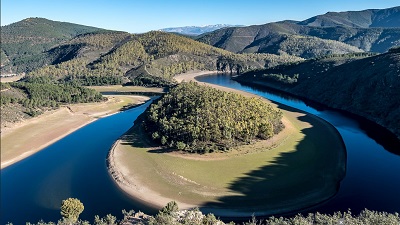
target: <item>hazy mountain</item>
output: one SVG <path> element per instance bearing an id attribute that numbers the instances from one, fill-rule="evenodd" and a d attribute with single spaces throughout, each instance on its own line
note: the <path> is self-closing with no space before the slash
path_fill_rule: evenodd
<path id="1" fill-rule="evenodd" d="M 240 27 L 243 25 L 236 25 L 222 24 L 218 24 L 216 25 L 196 26 L 175 27 L 171 28 L 165 28 L 160 30 L 160 31 L 164 31 L 166 32 L 182 34 L 187 35 L 196 36 L 205 33 L 220 29 L 226 27 Z"/>
<path id="2" fill-rule="evenodd" d="M 198 40 L 205 43 L 234 52 L 244 52 L 271 53 L 270 49 L 264 46 L 271 46 L 283 39 L 292 35 L 311 36 L 323 39 L 327 39 L 341 42 L 356 47 L 365 51 L 380 52 L 385 52 L 389 49 L 394 46 L 400 45 L 400 22 L 391 23 L 396 20 L 399 7 L 382 10 L 378 10 L 373 18 L 386 18 L 384 19 L 375 19 L 373 24 L 379 24 L 383 27 L 384 21 L 387 21 L 386 25 L 393 24 L 398 26 L 395 28 L 367 28 L 345 27 L 341 26 L 333 27 L 324 27 L 301 25 L 302 22 L 296 23 L 292 21 L 285 21 L 245 27 L 239 27 L 225 28 L 218 30 L 199 36 Z M 303 39 L 297 39 L 297 45 L 308 45 L 309 39 L 305 38 Z M 335 53 L 334 51 L 328 49 L 323 51 Z M 352 52 L 349 48 L 348 52 Z"/>
<path id="3" fill-rule="evenodd" d="M 333 27 L 337 26 L 350 27 L 362 28 L 379 27 L 400 27 L 400 6 L 398 7 L 391 8 L 385 9 L 371 9 L 360 11 L 336 12 L 329 12 L 323 15 L 319 15 L 308 19 L 297 24 L 304 25 L 323 27 Z"/>

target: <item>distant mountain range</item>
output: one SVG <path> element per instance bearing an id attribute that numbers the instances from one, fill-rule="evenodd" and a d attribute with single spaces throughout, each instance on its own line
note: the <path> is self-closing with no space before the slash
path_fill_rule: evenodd
<path id="1" fill-rule="evenodd" d="M 322 44 L 327 40 L 338 41 L 353 46 L 362 50 L 382 53 L 394 46 L 400 45 L 400 7 L 377 10 L 367 10 L 351 12 L 329 13 L 311 18 L 300 22 L 294 21 L 286 21 L 243 27 L 237 27 L 225 28 L 201 35 L 196 39 L 202 42 L 237 53 L 247 52 L 248 53 L 255 53 L 290 54 L 295 49 L 299 49 L 297 55 L 304 55 L 303 51 L 308 51 L 300 46 L 310 46 L 310 42 L 309 37 L 315 37 L 320 39 L 312 39 L 321 43 L 316 46 L 312 46 L 318 48 L 327 44 Z M 334 50 L 339 48 L 340 44 L 331 42 L 330 44 Z M 318 52 L 307 55 L 311 57 L 318 56 Z M 327 53 L 336 53 L 333 51 L 327 51 Z M 340 48 L 343 50 L 343 44 Z"/>
<path id="2" fill-rule="evenodd" d="M 242 27 L 242 25 L 238 25 L 220 24 L 216 24 L 216 25 L 196 26 L 188 26 L 180 27 L 166 28 L 159 30 L 162 31 L 186 35 L 195 36 L 205 33 L 217 30 L 222 28 L 229 27 Z"/>

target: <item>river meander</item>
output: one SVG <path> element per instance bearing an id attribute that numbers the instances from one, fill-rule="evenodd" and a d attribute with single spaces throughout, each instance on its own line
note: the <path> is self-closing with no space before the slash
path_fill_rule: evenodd
<path id="1" fill-rule="evenodd" d="M 106 166 L 106 158 L 109 150 L 114 141 L 130 128 L 137 116 L 141 114 L 150 102 L 140 106 L 96 121 L 80 129 L 34 155 L 28 158 L 1 170 L 1 225 L 11 221 L 15 224 L 23 224 L 27 221 L 36 222 L 42 219 L 46 221 L 57 221 L 60 217 L 59 211 L 61 200 L 70 197 L 76 197 L 84 203 L 85 209 L 80 217 L 91 222 L 96 214 L 103 216 L 109 213 L 121 217 L 121 209 L 128 209 L 141 210 L 148 213 L 153 213 L 157 211 L 139 202 L 130 199 L 117 187 L 108 174 Z M 305 211 L 331 213 L 338 210 L 346 211 L 350 208 L 354 214 L 365 208 L 390 212 L 400 212 L 400 157 L 399 140 L 391 138 L 391 134 L 371 124 L 366 125 L 361 121 L 339 112 L 321 107 L 314 108 L 297 99 L 263 89 L 258 89 L 245 86 L 231 80 L 229 76 L 223 75 L 213 75 L 198 78 L 198 80 L 238 89 L 253 93 L 269 99 L 307 112 L 322 118 L 332 124 L 340 133 L 346 146 L 347 152 L 347 161 L 346 174 L 336 195 L 328 201 Z M 371 137 L 370 133 L 380 133 Z"/>

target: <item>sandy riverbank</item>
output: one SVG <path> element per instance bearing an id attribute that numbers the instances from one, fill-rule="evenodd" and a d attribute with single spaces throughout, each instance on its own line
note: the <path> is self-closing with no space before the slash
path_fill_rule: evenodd
<path id="1" fill-rule="evenodd" d="M 235 153 L 227 156 L 223 155 L 211 157 L 219 157 L 225 164 L 218 164 L 217 160 L 204 160 L 204 157 L 198 158 L 177 156 L 172 153 L 164 153 L 160 154 L 150 153 L 153 149 L 131 140 L 143 141 L 142 137 L 133 138 L 129 136 L 137 136 L 138 130 L 134 128 L 116 142 L 110 151 L 108 159 L 110 173 L 119 187 L 133 198 L 144 202 L 155 207 L 160 208 L 170 201 L 175 200 L 181 209 L 197 207 L 206 212 L 212 212 L 218 216 L 239 217 L 255 215 L 265 215 L 273 213 L 282 213 L 309 207 L 328 199 L 336 193 L 338 183 L 344 174 L 345 166 L 345 155 L 344 146 L 340 136 L 334 127 L 317 117 L 297 111 L 292 112 L 282 108 L 284 115 L 283 121 L 285 125 L 285 129 L 271 141 L 261 142 L 249 147 L 249 154 Z M 338 161 L 333 163 L 332 170 L 318 171 L 316 177 L 320 177 L 314 188 L 309 179 L 305 186 L 312 189 L 300 193 L 290 190 L 288 194 L 296 198 L 292 201 L 279 202 L 278 197 L 271 197 L 265 198 L 238 191 L 233 184 L 252 177 L 239 177 L 263 168 L 267 165 L 272 167 L 286 155 L 294 155 L 300 152 L 300 156 L 314 158 L 317 151 L 322 149 L 325 153 L 319 153 L 321 158 L 320 165 L 324 168 L 310 168 L 309 172 L 320 169 L 325 170 L 326 162 L 330 162 L 332 157 L 338 157 Z M 188 170 L 203 169 L 208 167 L 203 173 L 212 172 L 216 170 L 221 170 L 221 176 L 215 179 L 227 179 L 221 187 L 209 187 L 211 182 L 203 177 L 195 175 Z M 260 205 L 266 205 L 263 200 L 269 199 L 275 200 L 275 203 L 268 202 L 267 206 L 263 206 L 252 211 L 250 206 L 239 206 L 231 209 L 227 203 L 234 199 L 243 200 L 243 195 L 253 201 L 260 201 Z M 273 182 L 282 184 L 290 180 L 301 180 L 304 174 L 297 174 L 291 175 L 286 172 L 280 172 L 282 177 L 272 178 Z M 196 72 L 179 75 L 175 78 L 178 82 L 187 81 L 194 81 L 196 76 L 216 73 L 213 71 L 207 72 Z M 255 95 L 237 90 L 209 84 L 205 84 L 222 90 L 235 92 L 248 96 L 255 96 Z M 324 140 L 318 140 L 317 134 L 321 131 L 325 132 Z M 245 161 L 254 163 L 253 167 L 248 165 L 243 165 Z M 232 174 L 231 166 L 238 170 L 236 174 Z M 261 148 L 259 152 L 251 153 L 255 148 Z M 289 164 L 297 160 L 285 159 Z M 327 148 L 331 148 L 331 153 L 327 153 Z M 314 131 L 307 130 L 314 126 Z M 292 190 L 300 187 L 293 186 Z"/>
<path id="2" fill-rule="evenodd" d="M 119 111 L 124 107 L 139 104 L 150 98 L 143 96 L 108 96 L 108 101 L 99 103 L 86 103 L 63 106 L 57 110 L 49 111 L 37 117 L 13 124 L 9 124 L 1 129 L 1 168 L 4 168 L 29 156 L 37 152 L 78 129 L 92 122 L 101 117 L 110 115 Z"/>

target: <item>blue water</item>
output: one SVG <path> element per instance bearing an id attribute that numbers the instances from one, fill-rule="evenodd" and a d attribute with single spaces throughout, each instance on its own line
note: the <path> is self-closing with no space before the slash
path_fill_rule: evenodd
<path id="1" fill-rule="evenodd" d="M 109 150 L 115 140 L 128 130 L 132 126 L 134 121 L 145 109 L 150 103 L 141 106 L 98 120 L 80 129 L 34 155 L 28 158 L 1 170 L 1 225 L 11 221 L 15 224 L 23 224 L 27 221 L 36 222 L 42 219 L 46 221 L 56 221 L 61 218 L 59 209 L 62 200 L 71 197 L 79 198 L 86 208 L 79 218 L 93 222 L 94 215 L 104 216 L 109 213 L 122 218 L 121 209 L 141 211 L 154 214 L 155 210 L 137 201 L 131 199 L 120 191 L 108 174 L 106 166 L 106 158 Z M 396 149 L 397 143 L 393 143 L 389 133 L 380 130 L 377 126 L 369 125 L 365 128 L 365 123 L 336 111 L 319 107 L 315 108 L 308 105 L 302 101 L 291 97 L 241 85 L 224 75 L 199 77 L 199 80 L 247 91 L 316 115 L 326 120 L 335 126 L 342 136 L 347 150 L 347 169 L 345 177 L 336 196 L 325 203 L 303 212 L 313 212 L 317 211 L 329 213 L 340 210 L 347 211 L 349 207 L 355 213 L 365 208 L 373 210 L 382 210 L 390 212 L 400 212 L 400 149 Z M 378 129 L 382 136 L 378 138 L 371 138 L 368 134 Z M 389 146 L 386 150 L 384 146 Z"/>
<path id="2" fill-rule="evenodd" d="M 100 119 L 76 131 L 50 146 L 28 158 L 1 170 L 1 225 L 11 221 L 15 224 L 23 224 L 27 221 L 36 222 L 42 219 L 46 221 L 56 221 L 61 218 L 60 213 L 60 205 L 62 200 L 71 197 L 77 198 L 81 200 L 85 208 L 80 218 L 93 222 L 94 214 L 103 216 L 110 213 L 121 217 L 122 209 L 144 210 L 154 212 L 146 206 L 132 200 L 123 194 L 116 186 L 108 174 L 106 166 L 106 159 L 109 149 L 115 141 L 132 126 L 134 121 L 146 108 L 151 102 L 147 102 L 141 106 Z"/>

